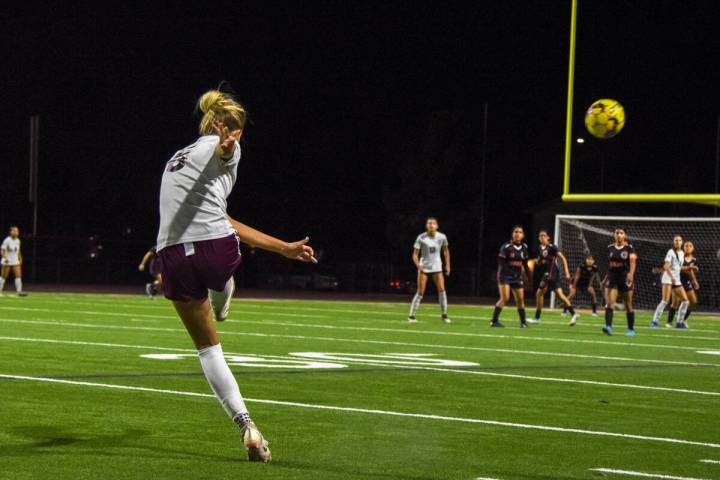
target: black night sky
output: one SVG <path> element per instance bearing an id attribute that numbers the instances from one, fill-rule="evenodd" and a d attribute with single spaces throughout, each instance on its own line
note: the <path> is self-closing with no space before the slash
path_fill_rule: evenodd
<path id="1" fill-rule="evenodd" d="M 310 233 L 314 244 L 325 251 L 328 263 L 353 258 L 408 265 L 412 239 L 422 230 L 425 215 L 437 215 L 452 244 L 457 262 L 476 263 L 484 102 L 488 104 L 488 120 L 485 242 L 490 259 L 513 223 L 530 222 L 529 209 L 560 198 L 564 134 L 570 1 L 508 2 L 112 2 L 17 3 L 2 12 L 2 150 L 0 154 L 0 228 L 15 222 L 29 234 L 32 214 L 27 198 L 28 116 L 41 114 L 39 235 L 45 236 L 126 238 L 140 245 L 152 244 L 157 228 L 157 197 L 162 168 L 173 152 L 195 140 L 198 118 L 193 105 L 200 94 L 226 79 L 250 112 L 239 179 L 229 203 L 232 216 L 288 240 Z M 719 3 L 710 1 L 579 1 L 575 136 L 589 137 L 582 126 L 582 113 L 596 98 L 611 97 L 624 103 L 629 121 L 618 138 L 575 145 L 574 190 L 599 191 L 601 159 L 606 168 L 602 180 L 604 191 L 713 192 L 719 97 Z"/>

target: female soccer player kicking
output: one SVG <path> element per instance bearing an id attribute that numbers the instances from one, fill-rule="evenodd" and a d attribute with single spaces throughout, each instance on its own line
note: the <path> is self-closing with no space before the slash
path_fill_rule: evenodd
<path id="1" fill-rule="evenodd" d="M 2 292 L 6 281 L 11 271 L 13 272 L 16 291 L 19 296 L 28 296 L 23 292 L 22 279 L 22 256 L 20 248 L 19 229 L 17 226 L 11 226 L 9 232 L 9 236 L 5 238 L 0 247 L 1 262 L 0 279 L 0 296 L 3 296 Z"/>
<path id="2" fill-rule="evenodd" d="M 512 231 L 511 240 L 501 246 L 498 256 L 497 282 L 500 298 L 496 304 L 490 327 L 505 327 L 499 320 L 501 311 L 509 301 L 511 292 L 515 300 L 519 315 L 521 328 L 527 328 L 526 315 L 524 301 L 524 289 L 523 274 L 528 277 L 528 246 L 523 242 L 524 236 L 524 229 L 520 226 L 515 226 Z"/>
<path id="3" fill-rule="evenodd" d="M 267 442 L 251 419 L 236 381 L 225 360 L 213 320 L 213 310 L 216 315 L 227 314 L 233 287 L 232 274 L 240 263 L 239 239 L 258 248 L 275 252 L 291 259 L 316 263 L 313 249 L 307 245 L 308 238 L 297 242 L 287 243 L 253 229 L 228 217 L 226 211 L 226 200 L 234 185 L 241 153 L 239 144 L 246 118 L 245 109 L 228 94 L 210 90 L 199 99 L 198 106 L 204 114 L 200 123 L 200 139 L 177 152 L 167 164 L 162 177 L 160 196 L 160 224 L 157 246 L 164 283 L 164 294 L 171 301 L 197 348 L 202 369 L 213 391 L 227 413 L 240 429 L 242 440 L 251 461 L 270 462 L 271 456 Z"/>
<path id="4" fill-rule="evenodd" d="M 678 318 L 681 319 L 678 323 L 678 328 L 686 328 L 682 320 L 685 316 L 686 311 L 689 305 L 689 301 L 686 293 L 683 287 L 680 276 L 684 261 L 683 240 L 680 235 L 676 235 L 673 239 L 673 248 L 669 249 L 664 260 L 662 280 L 662 297 L 660 302 L 657 306 L 651 324 L 652 328 L 659 328 L 659 320 L 666 306 L 674 299 L 680 299 L 678 311 Z"/>
<path id="5" fill-rule="evenodd" d="M 162 287 L 162 275 L 159 270 L 157 259 L 157 250 L 156 246 L 152 246 L 143 257 L 138 267 L 139 272 L 143 272 L 147 269 L 149 273 L 153 278 L 153 283 L 146 283 L 145 290 L 150 299 L 154 300 Z"/>
<path id="6" fill-rule="evenodd" d="M 560 271 L 557 264 L 558 258 L 562 261 L 563 269 L 566 279 L 570 279 L 568 263 L 566 258 L 556 245 L 552 243 L 549 234 L 544 230 L 539 231 L 539 241 L 540 243 L 538 261 L 545 266 L 546 274 L 541 281 L 536 294 L 536 310 L 534 318 L 528 321 L 528 323 L 540 323 L 545 294 L 549 291 L 555 292 L 563 304 L 565 309 L 571 313 L 572 317 L 569 325 L 574 327 L 579 316 L 574 310 L 569 299 L 565 296 L 560 283 Z"/>
<path id="7" fill-rule="evenodd" d="M 605 325 L 602 330 L 608 335 L 612 335 L 613 331 L 612 327 L 614 310 L 617 300 L 618 294 L 622 294 L 625 305 L 628 329 L 626 335 L 634 336 L 634 313 L 632 301 L 633 297 L 633 282 L 636 269 L 637 257 L 633 246 L 626 241 L 626 231 L 622 228 L 616 228 L 614 232 L 614 243 L 608 246 L 608 270 L 606 284 L 608 298 L 605 310 Z"/>
<path id="8" fill-rule="evenodd" d="M 593 256 L 589 254 L 582 264 L 577 267 L 573 280 L 570 285 L 570 289 L 568 299 L 572 301 L 578 290 L 585 290 L 590 295 L 591 299 L 592 315 L 597 318 L 597 295 L 593 285 L 596 280 L 602 285 L 599 280 L 598 267 Z M 563 316 L 566 310 L 564 307 Z"/>
<path id="9" fill-rule="evenodd" d="M 417 291 L 412 300 L 408 318 L 408 322 L 413 323 L 417 321 L 415 316 L 426 290 L 428 277 L 431 277 L 438 291 L 442 322 L 451 323 L 447 313 L 447 298 L 443 273 L 443 262 L 440 255 L 441 251 L 444 258 L 444 274 L 449 277 L 451 271 L 449 247 L 447 237 L 442 233 L 438 231 L 439 225 L 437 219 L 429 216 L 426 221 L 426 232 L 418 236 L 414 244 L 412 259 L 418 271 L 417 280 Z"/>

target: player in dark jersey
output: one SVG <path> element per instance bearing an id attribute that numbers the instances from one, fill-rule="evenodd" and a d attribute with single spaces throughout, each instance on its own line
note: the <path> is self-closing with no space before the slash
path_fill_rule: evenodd
<path id="1" fill-rule="evenodd" d="M 162 288 L 162 277 L 157 260 L 158 258 L 156 248 L 154 245 L 146 253 L 142 259 L 137 269 L 142 272 L 146 270 L 153 278 L 153 282 L 146 284 L 145 290 L 150 299 L 154 300 L 156 296 Z"/>
<path id="2" fill-rule="evenodd" d="M 681 282 L 685 290 L 690 303 L 683 319 L 678 319 L 678 325 L 682 324 L 686 327 L 687 320 L 690 315 L 693 308 L 697 305 L 698 301 L 697 291 L 699 290 L 700 286 L 697 279 L 696 273 L 699 269 L 698 263 L 694 253 L 694 244 L 690 241 L 686 241 L 683 245 L 683 250 L 685 255 L 683 264 L 680 275 Z M 679 308 L 681 299 L 679 297 L 674 299 L 673 306 L 669 309 L 667 326 L 672 326 L 674 314 Z"/>
<path id="3" fill-rule="evenodd" d="M 608 272 L 605 286 L 608 290 L 608 300 L 605 311 L 605 325 L 602 330 L 608 335 L 612 335 L 613 331 L 612 327 L 614 310 L 618 294 L 622 295 L 625 305 L 628 326 L 627 335 L 634 336 L 634 314 L 632 301 L 633 293 L 633 283 L 637 260 L 637 256 L 634 248 L 631 244 L 626 242 L 626 231 L 622 228 L 616 228 L 614 232 L 614 243 L 608 246 Z"/>
<path id="4" fill-rule="evenodd" d="M 567 310 L 571 312 L 572 318 L 570 325 L 575 326 L 578 316 L 575 312 L 569 300 L 565 295 L 562 289 L 561 282 L 561 275 L 558 263 L 558 259 L 562 262 L 565 279 L 570 279 L 567 259 L 555 244 L 551 243 L 551 238 L 546 230 L 539 231 L 539 240 L 540 244 L 539 249 L 538 262 L 545 266 L 546 274 L 538 286 L 536 293 L 536 310 L 534 318 L 529 321 L 529 323 L 540 323 L 540 321 L 544 300 L 544 296 L 548 291 L 555 292 L 558 297 Z"/>
<path id="5" fill-rule="evenodd" d="M 597 317 L 597 295 L 593 285 L 596 280 L 600 283 L 598 270 L 599 270 L 594 258 L 592 255 L 588 255 L 583 263 L 577 267 L 570 288 L 568 298 L 571 302 L 578 290 L 585 290 L 590 295 L 591 299 L 592 315 Z"/>
<path id="6" fill-rule="evenodd" d="M 511 293 L 515 300 L 520 320 L 521 328 L 527 328 L 524 300 L 524 285 L 523 276 L 528 277 L 528 261 L 529 257 L 528 246 L 523 242 L 524 236 L 524 229 L 520 226 L 514 226 L 510 241 L 502 245 L 498 254 L 498 260 L 497 281 L 500 298 L 495 307 L 490 327 L 503 327 L 504 325 L 498 320 L 502 310 L 509 301 Z"/>

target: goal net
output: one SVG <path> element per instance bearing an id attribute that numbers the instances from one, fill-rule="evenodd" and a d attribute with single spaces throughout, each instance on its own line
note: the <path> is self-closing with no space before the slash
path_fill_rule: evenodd
<path id="1" fill-rule="evenodd" d="M 687 241 L 693 241 L 699 270 L 696 274 L 700 287 L 698 294 L 698 311 L 720 311 L 720 218 L 621 217 L 557 215 L 555 223 L 555 242 L 568 259 L 571 275 L 590 253 L 594 256 L 599 267 L 599 274 L 602 279 L 607 271 L 607 246 L 613 242 L 612 238 L 615 227 L 624 228 L 630 242 L 637 252 L 638 262 L 634 282 L 634 304 L 637 309 L 654 309 L 661 297 L 660 275 L 652 272 L 653 268 L 662 267 L 667 250 L 672 247 L 673 236 L 679 234 Z M 573 303 L 583 306 L 590 303 L 589 295 L 584 291 L 578 291 Z M 600 302 L 602 293 L 595 284 Z M 556 303 L 553 295 L 551 307 Z"/>

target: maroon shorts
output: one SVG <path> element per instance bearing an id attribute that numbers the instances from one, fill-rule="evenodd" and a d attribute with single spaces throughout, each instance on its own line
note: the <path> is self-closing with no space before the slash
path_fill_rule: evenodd
<path id="1" fill-rule="evenodd" d="M 208 297 L 208 289 L 221 291 L 241 262 L 241 255 L 237 238 L 234 234 L 224 238 L 178 244 L 164 248 L 158 254 L 159 264 L 163 279 L 163 290 L 165 298 L 178 301 L 201 300 Z"/>

